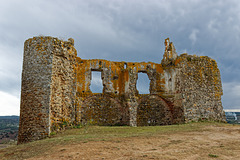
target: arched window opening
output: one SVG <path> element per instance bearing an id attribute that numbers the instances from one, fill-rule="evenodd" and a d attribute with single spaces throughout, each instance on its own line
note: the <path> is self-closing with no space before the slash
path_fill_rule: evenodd
<path id="1" fill-rule="evenodd" d="M 103 91 L 103 85 L 101 76 L 101 72 L 99 71 L 92 71 L 91 74 L 91 82 L 90 89 L 92 92 L 93 93 L 102 93 Z"/>
<path id="2" fill-rule="evenodd" d="M 139 94 L 150 94 L 149 87 L 150 89 L 150 81 L 147 74 L 145 73 L 138 73 L 137 88 L 137 89 L 139 92 Z"/>

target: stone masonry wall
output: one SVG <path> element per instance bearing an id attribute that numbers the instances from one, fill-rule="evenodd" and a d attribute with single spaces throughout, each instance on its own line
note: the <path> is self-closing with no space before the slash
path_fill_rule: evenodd
<path id="1" fill-rule="evenodd" d="M 176 61 L 176 66 L 179 70 L 177 78 L 178 84 L 177 86 L 178 90 L 182 95 L 183 100 L 182 103 L 184 107 L 184 112 L 185 122 L 202 120 L 206 120 L 225 121 L 225 113 L 224 113 L 221 101 L 221 97 L 223 93 L 222 91 L 222 87 L 219 68 L 218 70 L 216 61 L 206 56 L 201 57 L 188 55 L 183 53 Z"/>
<path id="2" fill-rule="evenodd" d="M 66 42 L 50 37 L 35 37 L 25 42 L 23 67 L 22 78 L 22 83 L 20 115 L 20 119 L 18 143 L 22 143 L 30 141 L 44 138 L 50 135 L 50 133 L 56 130 L 57 131 L 64 128 L 64 125 L 70 124 L 75 121 L 75 74 L 74 67 L 75 65 L 76 51 L 73 46 L 74 43 L 72 39 Z"/>
<path id="3" fill-rule="evenodd" d="M 77 121 L 84 124 L 91 123 L 101 125 L 129 125 L 133 126 L 148 125 L 173 124 L 174 123 L 183 123 L 183 109 L 180 109 L 178 104 L 173 102 L 174 92 L 166 93 L 168 89 L 168 85 L 166 90 L 164 71 L 160 63 L 158 64 L 150 62 L 113 62 L 105 60 L 84 60 L 77 58 L 76 68 L 77 74 L 76 94 L 77 96 L 76 106 L 77 114 Z M 150 80 L 150 95 L 142 95 L 138 93 L 136 86 L 138 75 L 141 72 L 147 74 Z M 103 89 L 103 93 L 92 93 L 90 89 L 91 81 L 91 72 L 96 71 L 101 72 Z M 144 114 L 148 109 L 150 113 Z"/>
<path id="4" fill-rule="evenodd" d="M 53 54 L 52 69 L 52 76 L 50 104 L 50 120 L 51 132 L 58 131 L 63 129 L 67 126 L 73 124 L 75 121 L 75 102 L 76 94 L 75 90 L 76 86 L 75 75 L 75 64 L 77 53 L 74 47 L 74 43 L 73 39 L 69 39 L 69 41 L 62 41 L 56 40 L 54 45 L 54 49 L 52 53 Z"/>
<path id="5" fill-rule="evenodd" d="M 51 86 L 52 64 L 53 55 L 51 53 L 53 49 L 53 43 L 51 39 L 38 38 L 34 38 L 26 41 L 24 45 L 24 55 L 22 77 L 21 99 L 20 116 L 19 132 L 18 139 L 18 143 L 22 143 L 34 140 L 41 139 L 48 136 L 50 132 L 50 123 L 49 119 L 50 117 L 49 112 L 49 108 L 51 92 L 50 90 Z"/>
<path id="6" fill-rule="evenodd" d="M 165 51 L 161 63 L 143 62 L 114 62 L 100 59 L 84 60 L 78 57 L 74 45 L 73 38 L 66 41 L 59 40 L 51 37 L 35 37 L 25 42 L 22 78 L 21 108 L 18 144 L 44 138 L 50 135 L 51 132 L 57 132 L 72 124 L 76 124 L 115 125 L 146 126 L 178 124 L 193 121 L 206 120 L 225 121 L 225 117 L 222 106 L 221 100 L 222 90 L 220 74 L 219 70 L 215 61 L 208 57 L 200 57 L 183 54 L 178 56 L 172 42 L 168 39 L 165 40 Z M 139 73 L 146 73 L 150 81 L 149 89 L 150 94 L 139 94 L 136 85 Z M 91 73 L 98 70 L 101 74 L 103 89 L 102 93 L 94 93 L 90 90 L 91 80 Z"/>

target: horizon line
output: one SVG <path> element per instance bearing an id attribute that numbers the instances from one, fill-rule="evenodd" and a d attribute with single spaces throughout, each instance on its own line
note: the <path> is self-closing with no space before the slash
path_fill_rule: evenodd
<path id="1" fill-rule="evenodd" d="M 240 109 L 222 109 L 226 112 L 240 112 Z"/>

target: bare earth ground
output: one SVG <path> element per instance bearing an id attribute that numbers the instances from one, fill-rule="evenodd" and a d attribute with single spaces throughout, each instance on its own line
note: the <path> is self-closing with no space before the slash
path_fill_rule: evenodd
<path id="1" fill-rule="evenodd" d="M 87 139 L 76 143 L 64 144 L 59 144 L 39 155 L 25 159 L 34 160 L 36 159 L 41 160 L 47 160 L 84 159 L 94 160 L 96 159 L 113 160 L 111 159 L 121 160 L 130 159 L 134 160 L 149 159 L 173 159 L 171 160 L 180 159 L 192 160 L 213 159 L 227 159 L 240 160 L 240 125 L 211 125 L 202 125 L 199 129 L 191 131 L 177 130 L 173 132 L 155 133 L 151 134 L 137 135 L 129 137 L 115 137 L 108 139 L 91 140 Z M 7 154 L 3 152 L 3 159 L 11 159 L 11 156 Z"/>
<path id="2" fill-rule="evenodd" d="M 0 149 L 3 148 L 5 148 L 9 146 L 10 145 L 4 144 L 0 144 Z"/>

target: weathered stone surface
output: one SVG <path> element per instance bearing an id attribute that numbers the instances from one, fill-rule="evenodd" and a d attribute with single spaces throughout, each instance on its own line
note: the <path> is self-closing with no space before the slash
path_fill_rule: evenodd
<path id="1" fill-rule="evenodd" d="M 22 143 L 47 137 L 51 132 L 63 130 L 67 125 L 78 124 L 117 125 L 143 126 L 150 125 L 165 125 L 183 123 L 191 121 L 208 120 L 225 121 L 225 116 L 222 107 L 221 100 L 222 90 L 220 74 L 219 70 L 215 61 L 208 57 L 201 57 L 184 54 L 178 56 L 175 50 L 173 43 L 168 39 L 165 40 L 165 51 L 161 64 L 149 62 L 114 62 L 100 59 L 84 60 L 78 57 L 74 45 L 74 40 L 63 41 L 50 37 L 35 37 L 25 42 L 22 81 L 21 108 L 19 135 L 18 143 Z M 139 94 L 136 85 L 139 72 L 148 74 L 150 82 L 150 94 Z M 94 93 L 90 90 L 91 80 L 91 72 L 96 71 L 101 72 L 103 91 L 102 93 Z"/>
<path id="2" fill-rule="evenodd" d="M 22 143 L 43 138 L 49 136 L 51 132 L 60 129 L 59 125 L 66 121 L 70 123 L 74 121 L 75 111 L 75 80 L 74 63 L 76 56 L 76 51 L 73 46 L 73 41 L 64 42 L 52 37 L 35 37 L 25 42 L 23 66 L 22 79 L 21 104 L 20 111 L 20 119 L 18 143 Z"/>
<path id="3" fill-rule="evenodd" d="M 176 65 L 179 69 L 177 76 L 178 85 L 176 86 L 177 92 L 181 92 L 183 98 L 182 103 L 184 107 L 184 116 L 186 122 L 190 121 L 207 120 L 221 120 L 225 119 L 225 115 L 222 109 L 221 97 L 223 93 L 222 92 L 222 88 L 219 69 L 218 70 L 217 64 L 214 60 L 208 57 L 203 57 L 191 56 L 184 54 L 178 57 L 177 61 L 180 61 Z"/>

